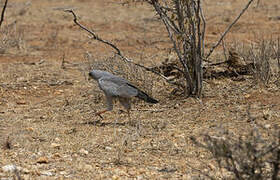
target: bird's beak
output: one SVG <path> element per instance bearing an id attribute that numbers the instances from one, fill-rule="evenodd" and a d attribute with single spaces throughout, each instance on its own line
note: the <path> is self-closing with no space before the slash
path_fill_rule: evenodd
<path id="1" fill-rule="evenodd" d="M 89 79 L 90 79 L 94 78 L 92 77 L 90 72 L 87 74 L 89 75 Z"/>
<path id="2" fill-rule="evenodd" d="M 90 80 L 94 78 L 92 77 L 90 71 L 88 75 L 88 80 Z"/>

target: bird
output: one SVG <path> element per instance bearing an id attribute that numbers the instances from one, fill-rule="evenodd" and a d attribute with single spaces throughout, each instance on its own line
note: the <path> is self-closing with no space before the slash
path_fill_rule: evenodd
<path id="1" fill-rule="evenodd" d="M 141 99 L 148 103 L 155 104 L 159 102 L 159 101 L 151 97 L 143 91 L 138 88 L 132 84 L 127 80 L 123 78 L 103 70 L 93 70 L 89 72 L 89 77 L 97 81 L 99 88 L 104 92 L 106 99 L 107 104 L 107 108 L 104 110 L 100 111 L 96 113 L 95 114 L 103 119 L 101 115 L 102 114 L 108 111 L 112 111 L 113 109 L 113 99 L 117 99 L 120 103 L 127 111 L 129 118 L 130 118 L 131 103 L 131 99 L 134 97 Z"/>

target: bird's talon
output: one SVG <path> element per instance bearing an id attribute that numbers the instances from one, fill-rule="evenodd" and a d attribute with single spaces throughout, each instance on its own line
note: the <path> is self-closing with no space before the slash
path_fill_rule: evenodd
<path id="1" fill-rule="evenodd" d="M 98 113 L 97 113 L 94 115 L 99 116 L 103 121 L 103 117 Z M 99 121 L 99 120 L 98 119 L 98 121 Z"/>

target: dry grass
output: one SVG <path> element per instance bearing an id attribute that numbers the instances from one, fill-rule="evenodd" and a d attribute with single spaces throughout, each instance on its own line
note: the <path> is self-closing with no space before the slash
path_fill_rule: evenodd
<path id="1" fill-rule="evenodd" d="M 70 6 L 77 7 L 83 23 L 91 26 L 104 38 L 117 43 L 123 51 L 138 62 L 143 61 L 143 64 L 159 63 L 166 58 L 165 53 L 170 47 L 166 41 L 158 42 L 160 38 L 165 38 L 162 27 L 148 7 L 144 5 L 127 7 L 105 1 L 84 1 L 48 1 L 32 2 L 16 26 L 24 28 L 24 47 L 26 54 L 13 47 L 7 47 L 8 53 L 1 54 L 0 61 L 0 95 L 0 167 L 13 164 L 17 166 L 21 177 L 25 179 L 118 179 L 192 179 L 201 177 L 198 172 L 192 169 L 189 165 L 202 171 L 209 171 L 214 176 L 218 178 L 223 176 L 212 161 L 208 152 L 195 146 L 190 139 L 191 136 L 198 136 L 203 132 L 215 132 L 221 124 L 235 134 L 245 132 L 252 127 L 254 122 L 272 126 L 279 123 L 280 113 L 279 89 L 270 81 L 265 88 L 257 84 L 252 76 L 246 77 L 246 81 L 234 81 L 229 78 L 207 80 L 202 101 L 170 95 L 171 89 L 165 82 L 116 59 L 110 59 L 111 50 L 91 40 L 72 24 L 71 18 L 58 11 L 53 11 L 53 7 Z M 131 117 L 137 123 L 129 125 L 127 114 L 120 111 L 121 107 L 117 105 L 114 111 L 104 115 L 103 123 L 99 124 L 90 123 L 98 119 L 93 113 L 104 107 L 103 95 L 95 83 L 89 82 L 86 75 L 90 66 L 104 68 L 129 79 L 144 90 L 151 90 L 151 94 L 161 102 L 153 106 L 136 102 Z M 210 45 L 217 36 L 212 32 L 219 32 L 216 28 L 226 27 L 215 14 L 221 5 L 216 1 L 207 2 L 208 12 L 214 13 L 208 15 L 209 23 L 207 39 Z M 255 29 L 259 25 L 248 23 L 244 22 L 228 36 L 228 41 L 238 37 L 246 41 L 252 36 L 242 32 L 247 28 Z M 274 21 L 268 22 L 260 17 L 256 23 L 267 23 L 265 27 L 271 32 Z M 250 19 L 250 15 L 266 14 L 260 5 L 258 12 L 250 11 L 245 18 Z M 0 168 L 0 177 L 14 177 L 14 173 L 4 171 Z M 20 16 L 7 10 L 7 21 Z M 20 12 L 21 6 L 16 6 L 20 1 L 13 1 L 14 12 Z M 234 8 L 241 7 L 241 1 L 230 2 Z M 146 55 L 141 59 L 135 52 L 140 50 Z M 226 14 L 233 17 L 230 13 L 231 6 L 226 5 Z M 84 57 L 86 51 L 92 53 L 92 57 Z M 277 14 L 273 9 L 268 16 Z M 216 57 L 222 57 L 220 51 L 218 51 Z M 42 9 L 42 5 L 51 8 Z M 252 117 L 248 119 L 248 110 Z M 95 11 L 91 10 L 94 5 Z"/>
<path id="2" fill-rule="evenodd" d="M 16 52 L 24 53 L 26 48 L 24 36 L 24 29 L 21 27 L 17 26 L 17 22 L 15 21 L 1 29 L 0 34 L 1 32 L 0 47 L 0 54 L 4 54 L 13 52 L 18 51 Z"/>
<path id="3" fill-rule="evenodd" d="M 234 48 L 238 51 L 238 55 L 248 64 L 251 63 L 252 65 L 251 69 L 254 79 L 255 77 L 256 83 L 260 83 L 265 85 L 269 83 L 272 83 L 279 87 L 279 75 L 280 71 L 279 58 L 279 53 L 280 49 L 279 44 L 279 39 L 263 39 L 258 42 L 254 44 L 248 45 L 241 44 L 235 43 Z"/>

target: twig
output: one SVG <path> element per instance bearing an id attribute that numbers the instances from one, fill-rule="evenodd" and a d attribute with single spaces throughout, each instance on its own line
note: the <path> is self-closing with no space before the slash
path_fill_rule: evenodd
<path id="1" fill-rule="evenodd" d="M 235 23 L 236 25 L 236 23 L 245 12 L 248 8 L 250 5 L 254 0 L 249 0 L 249 1 L 246 5 L 242 10 L 235 20 L 230 24 L 221 36 L 219 40 L 217 42 L 210 50 L 206 57 L 207 60 L 209 57 L 217 47 L 221 43 L 223 39 L 233 26 Z"/>
<path id="2" fill-rule="evenodd" d="M 215 66 L 223 64 L 228 63 L 228 61 L 221 61 L 223 62 L 212 63 L 207 66 Z"/>
<path id="3" fill-rule="evenodd" d="M 64 69 L 66 69 L 65 64 L 65 53 L 64 51 L 62 58 L 61 68 Z"/>
<path id="4" fill-rule="evenodd" d="M 202 4 L 201 2 L 199 7 L 200 9 L 199 11 L 201 16 L 202 22 L 202 38 L 201 36 L 202 42 L 202 57 L 204 57 L 204 55 L 205 51 L 204 53 L 205 47 L 205 36 L 206 26 L 206 22 L 202 6 Z"/>
<path id="5" fill-rule="evenodd" d="M 226 52 L 226 49 L 225 44 L 223 39 L 222 42 L 223 50 L 225 61 L 226 62 L 228 60 Z"/>
<path id="6" fill-rule="evenodd" d="M 7 6 L 8 0 L 6 0 L 3 7 L 1 15 L 0 26 L 0 28 L 4 20 L 4 16 L 5 12 Z"/>
<path id="7" fill-rule="evenodd" d="M 153 112 L 163 112 L 167 110 L 165 109 L 131 109 L 131 111 L 141 111 L 146 112 L 144 111 Z"/>
<path id="8" fill-rule="evenodd" d="M 72 14 L 74 18 L 74 23 L 80 27 L 82 29 L 86 31 L 93 36 L 92 37 L 92 38 L 112 47 L 116 52 L 116 53 L 120 58 L 126 62 L 131 63 L 141 68 L 145 69 L 145 70 L 153 73 L 159 76 L 165 80 L 165 81 L 169 83 L 177 86 L 182 87 L 182 85 L 178 83 L 171 81 L 165 76 L 162 74 L 156 71 L 149 67 L 147 67 L 143 65 L 136 63 L 132 60 L 124 56 L 118 47 L 110 42 L 102 39 L 94 32 L 81 24 L 78 22 L 77 17 L 73 10 L 72 9 L 68 9 L 63 11 L 68 12 Z"/>

